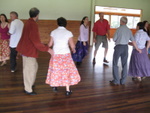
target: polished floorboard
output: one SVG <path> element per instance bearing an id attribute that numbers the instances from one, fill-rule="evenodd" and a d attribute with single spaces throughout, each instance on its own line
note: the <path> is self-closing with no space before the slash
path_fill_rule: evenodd
<path id="1" fill-rule="evenodd" d="M 113 43 L 111 42 L 107 58 L 111 62 L 107 65 L 103 64 L 102 59 L 103 61 L 103 49 L 101 46 L 96 57 L 96 61 L 97 61 L 95 65 L 92 64 L 93 52 L 94 47 L 90 47 L 89 53 L 83 61 L 81 65 L 77 67 L 81 76 L 81 82 L 77 85 L 71 87 L 73 94 L 70 96 L 65 96 L 65 87 L 59 87 L 57 93 L 52 91 L 51 87 L 46 84 L 45 83 L 49 60 L 50 56 L 48 53 L 40 52 L 38 60 L 39 67 L 35 84 L 35 92 L 37 92 L 37 95 L 33 96 L 28 95 L 23 92 L 23 85 L 22 64 L 22 60 L 20 56 L 18 60 L 17 59 L 18 65 L 16 73 L 11 73 L 9 67 L 9 61 L 6 66 L 0 67 L 0 113 L 150 113 L 150 78 L 147 78 L 141 82 L 131 80 L 131 77 L 127 77 L 127 81 L 125 86 L 111 86 L 109 83 L 110 80 L 112 80 L 112 65 Z M 121 63 L 119 62 L 120 74 L 121 72 Z M 131 50 L 131 48 L 128 49 Z M 129 56 L 130 59 L 130 53 Z"/>

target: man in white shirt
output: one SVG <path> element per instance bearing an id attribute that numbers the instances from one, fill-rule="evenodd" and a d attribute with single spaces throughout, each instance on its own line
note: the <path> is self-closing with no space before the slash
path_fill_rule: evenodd
<path id="1" fill-rule="evenodd" d="M 10 37 L 10 45 L 9 43 L 10 49 L 10 60 L 11 72 L 15 72 L 17 63 L 16 62 L 16 58 L 18 51 L 17 53 L 16 48 L 18 44 L 18 43 L 20 40 L 22 33 L 23 27 L 24 25 L 22 21 L 18 19 L 18 15 L 17 12 L 12 11 L 11 13 L 10 11 L 10 19 L 12 20 L 9 31 Z"/>

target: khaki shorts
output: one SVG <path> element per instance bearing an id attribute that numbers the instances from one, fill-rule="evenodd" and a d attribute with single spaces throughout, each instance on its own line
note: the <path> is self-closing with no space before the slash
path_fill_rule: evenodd
<path id="1" fill-rule="evenodd" d="M 104 36 L 97 35 L 96 37 L 95 50 L 99 50 L 98 49 L 101 43 L 103 44 L 102 47 L 107 48 L 108 48 L 108 43 L 106 35 Z"/>

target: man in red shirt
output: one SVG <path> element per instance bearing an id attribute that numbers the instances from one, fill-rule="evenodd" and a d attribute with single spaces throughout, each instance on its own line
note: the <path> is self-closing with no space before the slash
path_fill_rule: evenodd
<path id="1" fill-rule="evenodd" d="M 19 43 L 17 47 L 17 51 L 21 53 L 23 57 L 23 71 L 24 89 L 26 94 L 32 95 L 36 95 L 32 88 L 33 88 L 36 77 L 36 74 L 38 69 L 38 65 L 36 59 L 38 56 L 38 51 L 46 51 L 53 55 L 53 50 L 46 46 L 40 42 L 40 37 L 37 23 L 35 22 L 38 20 L 39 14 L 39 10 L 36 8 L 31 8 L 29 12 L 30 17 L 26 22 L 24 26 L 24 27 L 23 31 L 22 36 Z"/>
<path id="2" fill-rule="evenodd" d="M 104 13 L 99 13 L 100 20 L 99 18 L 99 20 L 95 22 L 93 29 L 94 35 L 95 49 L 94 53 L 93 64 L 97 63 L 96 62 L 95 57 L 97 53 L 97 51 L 101 43 L 103 43 L 103 47 L 105 48 L 104 55 L 104 57 L 103 62 L 108 63 L 109 63 L 106 59 L 106 57 L 108 49 L 108 44 L 107 37 L 109 41 L 110 40 L 110 36 L 109 29 L 110 31 L 110 26 L 107 20 L 105 19 L 104 18 Z"/>

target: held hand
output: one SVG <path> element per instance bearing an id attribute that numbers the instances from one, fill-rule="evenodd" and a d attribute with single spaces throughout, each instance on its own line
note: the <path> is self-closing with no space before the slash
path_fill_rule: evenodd
<path id="1" fill-rule="evenodd" d="M 86 46 L 86 42 L 83 42 L 83 45 Z"/>
<path id="2" fill-rule="evenodd" d="M 131 42 L 129 42 L 128 45 L 133 46 L 133 43 Z"/>
<path id="3" fill-rule="evenodd" d="M 142 50 L 138 49 L 138 52 L 141 53 L 142 53 Z"/>
<path id="4" fill-rule="evenodd" d="M 77 51 L 74 49 L 71 51 L 74 53 Z"/>
<path id="5" fill-rule="evenodd" d="M 109 36 L 107 37 L 109 42 L 111 41 Z"/>
<path id="6" fill-rule="evenodd" d="M 95 39 L 94 37 L 93 42 L 96 43 L 96 38 Z"/>
<path id="7" fill-rule="evenodd" d="M 48 53 L 52 54 L 50 55 L 53 56 L 54 55 L 54 51 L 53 50 L 49 48 L 48 51 Z"/>

